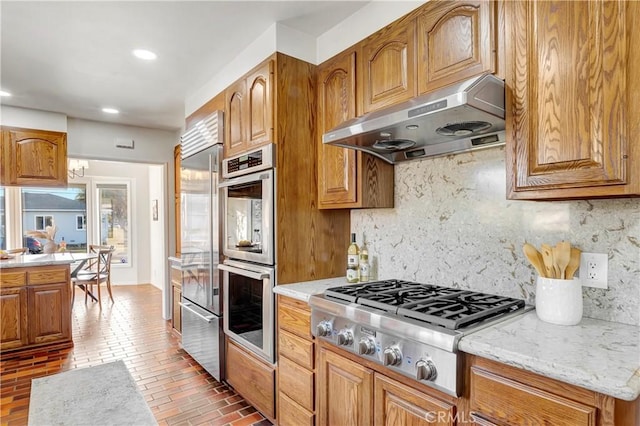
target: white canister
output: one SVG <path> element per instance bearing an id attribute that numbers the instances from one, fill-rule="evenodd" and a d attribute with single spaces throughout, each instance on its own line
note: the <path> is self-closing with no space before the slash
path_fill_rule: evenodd
<path id="1" fill-rule="evenodd" d="M 582 287 L 580 279 L 567 280 L 538 277 L 536 288 L 536 312 L 539 319 L 546 322 L 561 325 L 576 325 L 581 321 L 583 312 L 583 304 Z"/>

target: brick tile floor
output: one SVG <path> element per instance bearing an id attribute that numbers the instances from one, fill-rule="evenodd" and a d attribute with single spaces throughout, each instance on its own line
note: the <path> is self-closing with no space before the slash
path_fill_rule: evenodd
<path id="1" fill-rule="evenodd" d="M 160 425 L 193 425 L 266 426 L 272 424 L 230 388 L 215 380 L 183 350 L 179 346 L 177 337 L 172 334 L 170 326 L 161 316 L 161 291 L 150 285 L 133 286 L 113 286 L 115 304 L 103 301 L 102 311 L 96 303 L 88 302 L 85 306 L 84 297 L 77 297 L 73 309 L 73 332 L 74 348 L 59 350 L 43 350 L 26 356 L 3 354 L 0 360 L 0 425 L 27 425 L 31 379 L 50 375 L 77 368 L 89 367 L 120 359 L 124 361 Z"/>

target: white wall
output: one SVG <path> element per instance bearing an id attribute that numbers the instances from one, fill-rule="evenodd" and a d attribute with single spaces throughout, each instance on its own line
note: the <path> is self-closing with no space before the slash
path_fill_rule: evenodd
<path id="1" fill-rule="evenodd" d="M 63 132 L 67 132 L 67 117 L 63 114 L 44 111 L 21 108 L 3 105 L 0 105 L 0 124 L 7 126 L 11 126 L 34 129 L 56 131 Z"/>
<path id="2" fill-rule="evenodd" d="M 163 318 L 170 318 L 171 312 L 169 308 L 169 296 L 171 288 L 168 276 L 167 258 L 169 254 L 167 247 L 166 235 L 170 232 L 166 216 L 166 212 L 172 210 L 168 208 L 166 195 L 167 191 L 166 166 L 149 166 L 149 209 L 147 213 L 147 217 L 152 218 L 150 222 L 150 229 L 149 248 L 148 252 L 150 260 L 150 283 L 163 291 Z M 157 201 L 158 211 L 157 220 L 153 220 L 153 203 Z"/>
<path id="3" fill-rule="evenodd" d="M 185 99 L 185 117 L 191 114 L 271 54 L 278 51 L 314 64 L 320 63 L 371 34 L 421 5 L 425 1 L 373 1 L 331 29 L 314 40 L 312 36 L 278 23 L 274 24 L 251 44 L 238 54 L 236 58 L 215 75 L 208 82 Z"/>

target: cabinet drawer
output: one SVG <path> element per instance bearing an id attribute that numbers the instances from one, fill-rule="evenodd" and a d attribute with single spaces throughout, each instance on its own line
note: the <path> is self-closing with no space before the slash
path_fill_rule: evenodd
<path id="1" fill-rule="evenodd" d="M 46 284 L 66 282 L 68 281 L 68 269 L 51 269 L 37 268 L 37 270 L 29 271 L 28 274 L 28 281 L 29 285 Z"/>
<path id="2" fill-rule="evenodd" d="M 301 406 L 308 410 L 313 411 L 314 407 L 314 373 L 301 367 L 292 361 L 285 357 L 280 357 L 278 369 L 279 385 L 279 391 L 284 393 Z"/>
<path id="3" fill-rule="evenodd" d="M 275 416 L 275 375 L 274 368 L 255 358 L 246 352 L 227 338 L 227 351 L 226 361 L 227 381 L 231 384 L 233 388 L 256 408 L 272 420 Z"/>
<path id="4" fill-rule="evenodd" d="M 585 405 L 565 398 L 506 378 L 472 366 L 471 375 L 471 410 L 478 413 L 484 418 L 512 424 L 547 424 L 557 426 L 583 425 L 596 426 L 596 408 Z"/>
<path id="5" fill-rule="evenodd" d="M 314 342 L 295 335 L 283 330 L 279 330 L 278 337 L 278 350 L 280 355 L 283 355 L 301 366 L 311 370 L 314 368 Z"/>
<path id="6" fill-rule="evenodd" d="M 278 424 L 281 426 L 314 426 L 314 414 L 306 410 L 281 392 L 279 392 L 278 401 Z"/>
<path id="7" fill-rule="evenodd" d="M 0 287 L 4 288 L 26 286 L 26 271 L 14 272 L 10 272 L 9 273 L 10 269 L 3 269 L 0 273 Z"/>
<path id="8" fill-rule="evenodd" d="M 278 327 L 286 330 L 303 337 L 312 338 L 311 331 L 311 316 L 309 308 L 303 310 L 299 307 L 286 303 L 281 302 L 278 306 Z"/>

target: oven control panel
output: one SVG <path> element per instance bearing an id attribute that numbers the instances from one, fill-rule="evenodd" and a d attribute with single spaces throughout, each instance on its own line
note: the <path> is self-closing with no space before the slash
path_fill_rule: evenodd
<path id="1" fill-rule="evenodd" d="M 459 374 L 460 369 L 457 354 L 433 346 L 408 339 L 395 337 L 392 333 L 380 331 L 374 327 L 360 324 L 348 319 L 334 316 L 317 310 L 312 310 L 312 331 L 316 337 L 389 369 L 454 396 L 459 396 L 461 389 Z"/>

